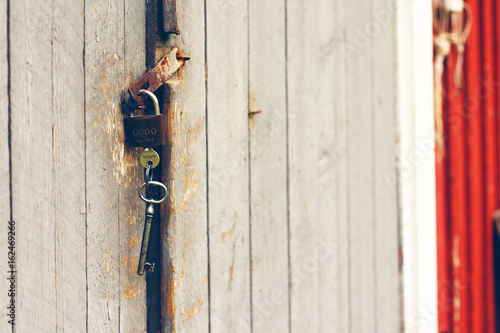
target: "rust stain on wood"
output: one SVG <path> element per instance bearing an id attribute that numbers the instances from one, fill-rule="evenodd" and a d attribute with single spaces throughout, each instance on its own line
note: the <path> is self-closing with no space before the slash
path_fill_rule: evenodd
<path id="1" fill-rule="evenodd" d="M 103 60 L 108 66 L 99 66 L 99 71 L 98 76 L 102 79 L 102 83 L 100 87 L 102 94 L 102 98 L 107 101 L 106 106 L 100 109 L 94 121 L 94 127 L 107 136 L 107 141 L 110 155 L 113 162 L 113 173 L 118 184 L 128 188 L 132 181 L 132 172 L 137 166 L 137 152 L 133 149 L 128 149 L 124 144 L 123 123 L 123 118 L 121 110 L 120 98 L 124 91 L 125 82 L 122 81 L 114 83 L 109 81 L 109 76 L 111 72 L 122 70 L 124 59 L 116 53 L 103 53 Z M 125 81 L 130 80 L 130 76 L 128 76 Z"/>
<path id="2" fill-rule="evenodd" d="M 125 268 L 126 267 L 127 267 L 129 259 L 129 256 L 125 256 L 121 263 L 121 266 Z"/>
<path id="3" fill-rule="evenodd" d="M 123 296 L 124 299 L 135 297 L 137 296 L 136 290 L 135 290 L 134 286 L 130 285 L 125 288 L 125 290 Z"/>
<path id="4" fill-rule="evenodd" d="M 189 200 L 193 198 L 198 192 L 199 188 L 198 187 L 198 183 L 196 170 L 189 168 L 185 167 L 187 168 L 184 168 L 184 185 L 183 202 L 183 206 L 180 208 L 182 209 L 188 204 Z"/>
<path id="5" fill-rule="evenodd" d="M 233 280 L 233 275 L 234 265 L 231 265 L 229 268 L 229 278 L 227 287 L 227 291 L 229 291 L 231 288 Z"/>
<path id="6" fill-rule="evenodd" d="M 228 230 L 222 233 L 222 240 L 225 242 L 223 243 L 227 243 L 231 237 L 232 234 L 234 230 L 236 225 L 236 221 L 234 221 L 233 226 Z"/>
<path id="7" fill-rule="evenodd" d="M 162 276 L 161 281 L 161 291 L 162 295 L 166 295 L 166 305 L 161 307 L 161 313 L 162 317 L 165 317 L 165 313 L 171 322 L 171 333 L 175 333 L 175 292 L 176 284 L 174 279 L 175 273 L 175 268 L 170 262 L 170 270 L 169 268 L 170 275 L 167 281 L 165 276 Z"/>
<path id="8" fill-rule="evenodd" d="M 201 308 L 202 303 L 201 299 L 198 298 L 195 304 L 190 308 L 185 311 L 183 318 L 183 322 L 185 323 L 187 322 L 198 314 Z"/>
<path id="9" fill-rule="evenodd" d="M 104 256 L 103 265 L 104 269 L 102 269 L 103 274 L 107 272 L 111 272 L 111 267 L 109 253 L 107 249 L 104 254 Z"/>
<path id="10" fill-rule="evenodd" d="M 254 116 L 263 112 L 260 110 L 256 110 L 258 111 L 249 111 L 248 115 L 249 117 L 249 130 L 252 131 L 255 127 L 255 121 Z"/>
<path id="11" fill-rule="evenodd" d="M 132 234 L 131 232 L 130 241 L 128 247 L 131 249 L 133 249 L 136 243 L 138 244 L 140 240 L 138 236 L 134 231 Z"/>

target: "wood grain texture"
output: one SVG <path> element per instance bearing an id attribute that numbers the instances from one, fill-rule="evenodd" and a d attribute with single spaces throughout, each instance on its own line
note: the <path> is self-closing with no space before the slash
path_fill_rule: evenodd
<path id="1" fill-rule="evenodd" d="M 204 1 L 192 0 L 178 3 L 178 20 L 183 33 L 179 36 L 171 36 L 167 44 L 178 46 L 180 51 L 191 56 L 190 60 L 186 62 L 169 84 L 170 96 L 170 106 L 168 112 L 169 143 L 165 148 L 164 157 L 169 156 L 169 160 L 164 160 L 164 182 L 170 187 L 169 208 L 162 228 L 163 250 L 162 267 L 163 271 L 162 306 L 165 310 L 162 328 L 164 332 L 209 332 L 209 320 L 207 224 L 207 180 L 206 147 L 205 60 L 205 46 Z"/>
<path id="2" fill-rule="evenodd" d="M 348 205 L 349 223 L 349 232 L 350 296 L 351 304 L 350 329 L 353 333 L 374 331 L 376 323 L 375 305 L 375 273 L 376 257 L 374 235 L 375 230 L 374 187 L 373 170 L 374 166 L 373 153 L 374 137 L 372 101 L 373 91 L 372 87 L 373 79 L 372 67 L 374 61 L 371 48 L 372 39 L 364 33 L 365 26 L 371 21 L 371 4 L 358 2 L 345 7 L 344 15 L 350 18 L 345 27 L 346 42 L 352 52 L 345 54 L 348 58 L 348 65 L 346 69 L 346 87 L 348 118 L 347 136 L 349 201 Z"/>
<path id="3" fill-rule="evenodd" d="M 291 284 L 291 332 L 318 331 L 337 331 L 340 324 L 339 318 L 342 313 L 338 307 L 340 281 L 337 269 L 340 257 L 338 233 L 340 218 L 345 217 L 345 212 L 337 198 L 337 184 L 336 163 L 340 162 L 340 170 L 342 170 L 342 156 L 344 147 L 337 145 L 343 143 L 341 130 L 343 109 L 341 99 L 337 109 L 333 91 L 337 85 L 335 77 L 337 70 L 335 60 L 338 60 L 342 69 L 342 59 L 335 59 L 333 54 L 335 39 L 335 3 L 328 1 L 320 1 L 312 5 L 299 1 L 289 1 L 287 5 L 288 37 L 288 115 L 289 131 L 288 135 L 289 173 L 290 246 Z M 338 135 L 340 140 L 337 144 L 335 140 Z"/>
<path id="4" fill-rule="evenodd" d="M 394 24 L 383 22 L 389 5 L 383 0 L 372 0 L 370 4 L 320 0 L 313 5 L 298 0 L 272 1 L 213 0 L 185 0 L 178 6 L 181 35 L 168 37 L 156 51 L 163 54 L 167 45 L 175 45 L 192 58 L 169 83 L 172 101 L 168 111 L 169 143 L 165 148 L 164 181 L 171 191 L 163 226 L 163 332 L 399 332 L 401 323 L 400 298 L 398 195 L 395 182 L 388 182 L 387 174 L 397 174 L 397 134 Z M 18 331 L 64 332 L 142 332 L 146 330 L 145 282 L 136 272 L 143 225 L 144 204 L 136 196 L 143 173 L 137 158 L 142 150 L 125 148 L 120 103 L 126 88 L 145 72 L 145 3 L 133 0 L 88 0 L 67 4 L 63 0 L 36 4 L 26 1 L 10 1 L 12 80 L 12 211 L 18 227 Z M 9 169 L 8 130 L 7 56 L 0 54 L 0 124 L 0 154 L 5 171 Z M 8 172 L 1 183 L 0 212 L 6 221 L 10 217 Z M 0 44 L 7 49 L 6 15 L 0 14 Z M 6 0 L 0 0 L 0 12 L 6 14 Z M 249 117 L 248 111 L 263 111 Z"/>
<path id="5" fill-rule="evenodd" d="M 145 277 L 137 276 L 137 270 L 145 218 L 145 203 L 138 198 L 137 190 L 143 182 L 143 168 L 139 161 L 139 156 L 144 149 L 138 148 L 129 148 L 125 146 L 123 152 L 127 157 L 124 165 L 126 173 L 121 176 L 126 180 L 119 183 L 119 243 L 120 285 L 120 332 L 144 332 L 146 328 L 147 313 L 146 304 L 146 286 Z M 122 83 L 122 89 L 126 89 L 143 75 L 145 71 L 145 1 L 124 0 L 124 81 L 114 83 Z M 117 125 L 121 134 L 121 121 Z"/>
<path id="6" fill-rule="evenodd" d="M 144 57 L 142 53 L 144 46 L 144 28 L 139 25 L 144 22 L 142 6 L 131 2 L 90 0 L 85 2 L 85 34 L 86 146 L 87 243 L 88 315 L 88 330 L 98 332 L 137 331 L 145 331 L 145 304 L 144 283 L 135 274 L 137 258 L 141 240 L 142 219 L 143 213 L 137 197 L 137 186 L 143 176 L 138 172 L 137 151 L 125 148 L 120 102 L 125 90 L 133 79 L 140 75 L 144 67 Z M 134 15 L 138 18 L 135 24 L 131 23 Z"/>
<path id="7" fill-rule="evenodd" d="M 10 6 L 10 23 L 11 95 L 12 117 L 11 121 L 12 172 L 12 213 L 17 223 L 16 261 L 17 265 L 17 290 L 16 331 L 21 332 L 35 331 L 44 332 L 56 332 L 56 263 L 55 250 L 56 246 L 54 214 L 56 206 L 55 185 L 53 177 L 54 167 L 53 144 L 53 76 L 52 72 L 53 32 L 53 8 L 50 2 L 11 1 Z"/>
<path id="8" fill-rule="evenodd" d="M 253 332 L 289 332 L 288 295 L 288 237 L 287 204 L 287 129 L 286 90 L 285 1 L 249 1 L 249 98 L 250 162 L 251 236 L 252 260 L 251 264 L 252 284 Z"/>
<path id="9" fill-rule="evenodd" d="M 10 172 L 9 161 L 10 157 L 9 146 L 9 102 L 8 81 L 9 77 L 8 48 L 8 33 L 7 0 L 0 0 L 0 50 L 2 50 L 0 54 L 0 151 L 0 170 L 2 170 L 0 174 L 0 217 L 2 224 L 0 231 L 0 237 L 2 245 L 0 249 L 0 255 L 6 262 L 8 257 L 8 233 L 7 222 L 11 219 L 10 202 Z M 0 302 L 0 306 L 5 310 L 10 304 L 10 300 L 7 296 L 10 287 L 10 283 L 6 276 L 0 280 L 0 288 L 6 296 Z M 8 323 L 9 317 L 5 317 L 0 323 L 0 332 L 11 332 L 11 325 Z"/>
<path id="10" fill-rule="evenodd" d="M 388 175 L 396 175 L 398 171 L 398 125 L 396 93 L 396 65 L 397 55 L 395 41 L 395 24 L 396 16 L 394 4 L 385 0 L 372 0 L 371 15 L 370 21 L 365 29 L 372 38 L 371 50 L 374 65 L 372 65 L 372 100 L 373 124 L 372 143 L 373 169 L 374 227 L 375 273 L 375 303 L 374 312 L 376 320 L 375 332 L 401 332 L 402 314 L 399 294 L 401 289 L 399 256 L 400 250 L 400 233 L 398 211 L 398 183 L 388 179 Z"/>
<path id="11" fill-rule="evenodd" d="M 50 231 L 55 233 L 55 257 L 56 317 L 57 332 L 78 332 L 86 325 L 86 260 L 85 237 L 86 233 L 85 222 L 85 147 L 84 104 L 84 65 L 82 60 L 84 44 L 84 32 L 83 1 L 69 3 L 63 0 L 53 1 L 52 98 L 52 161 L 53 165 L 52 176 L 55 200 L 51 215 L 55 218 L 48 218 L 55 224 Z M 44 131 L 51 132 L 48 127 Z M 38 149 L 35 145 L 31 149 Z"/>
<path id="12" fill-rule="evenodd" d="M 210 300 L 211 331 L 216 332 L 248 332 L 250 328 L 250 265 L 249 242 L 249 197 L 248 150 L 248 27 L 247 2 L 239 0 L 223 1 L 207 1 L 206 15 L 207 43 L 207 126 L 209 238 L 210 274 Z"/>
<path id="13" fill-rule="evenodd" d="M 345 8 L 349 3 L 342 1 L 335 1 L 334 6 L 325 8 L 326 13 L 334 12 L 333 17 L 334 27 L 327 31 L 328 35 L 322 38 L 329 60 L 325 68 L 329 71 L 324 75 L 331 76 L 332 82 L 330 87 L 333 101 L 332 116 L 333 130 L 333 137 L 329 143 L 331 152 L 330 163 L 323 168 L 330 168 L 332 174 L 328 180 L 333 188 L 333 196 L 327 210 L 323 208 L 322 214 L 326 217 L 327 223 L 331 224 L 330 229 L 325 229 L 336 250 L 335 255 L 328 263 L 320 276 L 324 292 L 320 294 L 320 307 L 329 311 L 322 310 L 320 314 L 320 331 L 325 332 L 333 331 L 342 332 L 349 332 L 349 319 L 352 311 L 357 311 L 350 307 L 349 291 L 350 287 L 349 256 L 350 252 L 349 245 L 349 234 L 348 195 L 349 191 L 347 175 L 349 170 L 348 161 L 347 130 L 348 118 L 346 86 L 346 74 L 349 60 L 342 46 L 346 44 L 345 28 L 350 19 L 345 16 Z M 331 189 L 325 188 L 328 193 Z M 329 131 L 326 126 L 324 131 Z M 332 219 L 327 217 L 332 215 Z"/>

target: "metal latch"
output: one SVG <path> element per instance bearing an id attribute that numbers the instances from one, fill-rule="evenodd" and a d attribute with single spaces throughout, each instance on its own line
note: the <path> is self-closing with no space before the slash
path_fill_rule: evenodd
<path id="1" fill-rule="evenodd" d="M 165 33 L 181 34 L 178 26 L 177 17 L 177 0 L 163 0 L 162 6 L 163 16 L 163 29 Z"/>
<path id="2" fill-rule="evenodd" d="M 182 55 L 177 47 L 172 47 L 162 59 L 148 72 L 140 79 L 132 85 L 129 89 L 130 96 L 141 106 L 145 105 L 143 99 L 139 93 L 141 89 L 154 92 L 160 87 L 183 65 L 186 60 L 190 59 L 190 56 Z"/>

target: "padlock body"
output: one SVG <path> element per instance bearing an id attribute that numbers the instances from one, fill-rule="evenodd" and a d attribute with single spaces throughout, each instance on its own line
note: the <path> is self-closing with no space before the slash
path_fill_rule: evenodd
<path id="1" fill-rule="evenodd" d="M 151 115 L 131 117 L 124 119 L 124 128 L 127 144 L 134 147 L 150 147 L 162 145 L 165 145 L 167 136 L 166 133 L 167 128 L 164 113 L 159 115 Z"/>

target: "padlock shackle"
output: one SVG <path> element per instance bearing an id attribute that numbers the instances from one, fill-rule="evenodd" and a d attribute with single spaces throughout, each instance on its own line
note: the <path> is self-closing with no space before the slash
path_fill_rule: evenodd
<path id="1" fill-rule="evenodd" d="M 138 91 L 138 94 L 145 94 L 149 96 L 153 101 L 155 115 L 160 115 L 160 111 L 159 104 L 157 97 L 150 91 L 143 89 L 142 89 Z"/>

